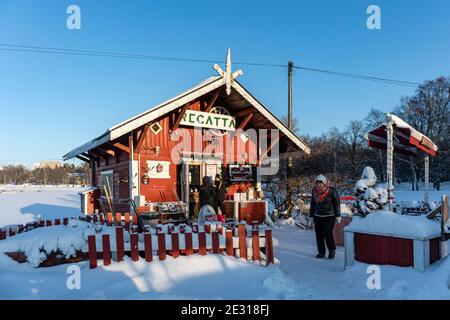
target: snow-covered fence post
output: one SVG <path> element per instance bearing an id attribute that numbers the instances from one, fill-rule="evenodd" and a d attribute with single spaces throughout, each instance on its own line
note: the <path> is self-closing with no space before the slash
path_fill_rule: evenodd
<path id="1" fill-rule="evenodd" d="M 111 255 L 110 242 L 110 238 L 109 234 L 103 234 L 102 237 L 103 256 L 103 260 L 104 266 L 107 266 L 111 264 Z"/>
<path id="2" fill-rule="evenodd" d="M 138 245 L 138 234 L 136 233 L 131 233 L 130 236 L 130 242 L 131 258 L 133 261 L 137 261 L 139 260 Z"/>
<path id="3" fill-rule="evenodd" d="M 219 233 L 217 231 L 213 231 L 215 232 L 212 232 L 212 250 L 213 254 L 217 254 L 220 253 Z"/>
<path id="4" fill-rule="evenodd" d="M 206 255 L 207 252 L 206 247 L 206 236 L 205 232 L 198 232 L 198 238 L 199 248 L 198 253 L 201 255 Z"/>
<path id="5" fill-rule="evenodd" d="M 260 247 L 259 234 L 259 230 L 258 225 L 254 225 L 253 227 L 252 234 L 252 250 L 253 254 L 252 255 L 253 261 L 261 260 L 260 259 Z"/>
<path id="6" fill-rule="evenodd" d="M 238 227 L 239 247 L 239 252 L 240 258 L 245 258 L 243 259 L 247 260 L 247 253 L 246 234 L 246 227 L 244 223 L 240 223 Z"/>
<path id="7" fill-rule="evenodd" d="M 61 224 L 60 219 L 55 219 L 54 225 L 60 225 Z"/>
<path id="8" fill-rule="evenodd" d="M 2 229 L 0 231 L 0 240 L 2 240 L 6 239 L 6 231 Z"/>
<path id="9" fill-rule="evenodd" d="M 274 263 L 273 240 L 272 242 L 272 230 L 269 228 L 268 227 L 265 231 L 265 237 L 266 257 L 267 261 L 266 265 L 268 266 L 270 263 Z"/>
<path id="10" fill-rule="evenodd" d="M 226 245 L 226 254 L 229 256 L 234 256 L 233 239 L 233 231 L 231 230 L 227 230 L 225 231 Z"/>
<path id="11" fill-rule="evenodd" d="M 22 224 L 18 226 L 18 233 L 22 233 L 24 231 L 24 227 Z"/>
<path id="12" fill-rule="evenodd" d="M 39 226 L 42 227 L 46 226 L 45 225 L 45 221 L 41 219 L 39 222 Z"/>
<path id="13" fill-rule="evenodd" d="M 50 220 L 46 220 L 46 224 L 47 228 L 48 226 L 52 226 L 52 221 Z"/>
<path id="14" fill-rule="evenodd" d="M 178 233 L 174 232 L 171 234 L 172 250 L 172 256 L 173 258 L 177 258 L 178 257 L 180 253 L 179 246 L 179 237 Z"/>
<path id="15" fill-rule="evenodd" d="M 108 223 L 107 221 L 108 226 L 111 226 L 113 222 L 112 213 L 110 212 L 107 213 L 107 217 Z"/>
<path id="16" fill-rule="evenodd" d="M 11 237 L 15 235 L 15 231 L 11 226 L 9 229 L 9 236 Z"/>
<path id="17" fill-rule="evenodd" d="M 205 223 L 204 228 L 205 232 L 209 234 L 211 233 L 211 224 L 209 223 Z"/>
<path id="18" fill-rule="evenodd" d="M 89 235 L 88 238 L 88 249 L 89 253 L 90 269 L 93 269 L 97 267 L 97 259 L 96 242 L 95 235 Z"/>
<path id="19" fill-rule="evenodd" d="M 67 218 L 63 218 L 63 223 L 64 225 L 68 225 L 68 220 L 70 220 L 66 217 Z"/>
<path id="20" fill-rule="evenodd" d="M 427 203 L 429 202 L 429 156 L 427 155 L 424 160 L 425 168 L 425 173 L 424 181 L 425 185 L 424 186 L 425 191 L 424 196 L 424 202 Z"/>
<path id="21" fill-rule="evenodd" d="M 388 198 L 389 210 L 392 210 L 393 198 L 393 155 L 394 151 L 393 140 L 393 123 L 391 119 L 389 114 L 386 116 L 388 117 L 387 130 L 387 180 L 388 186 L 387 184 Z"/>
<path id="22" fill-rule="evenodd" d="M 186 256 L 194 254 L 193 253 L 193 249 L 192 234 L 191 232 L 187 232 L 186 234 L 185 232 L 185 249 L 186 247 L 185 253 L 186 251 Z"/>
<path id="23" fill-rule="evenodd" d="M 153 259 L 152 252 L 152 238 L 150 233 L 146 232 L 147 233 L 144 233 L 145 254 L 145 258 L 146 262 L 152 262 L 152 257 Z"/>
<path id="24" fill-rule="evenodd" d="M 117 254 L 116 258 L 118 262 L 122 261 L 124 256 L 124 237 L 123 228 L 121 227 L 116 227 L 116 246 Z"/>
<path id="25" fill-rule="evenodd" d="M 119 212 L 117 212 L 115 216 L 115 221 L 116 225 L 120 225 L 121 221 L 122 214 Z"/>
<path id="26" fill-rule="evenodd" d="M 162 232 L 158 232 L 158 250 L 159 260 L 165 260 L 166 256 L 166 251 L 165 234 Z"/>

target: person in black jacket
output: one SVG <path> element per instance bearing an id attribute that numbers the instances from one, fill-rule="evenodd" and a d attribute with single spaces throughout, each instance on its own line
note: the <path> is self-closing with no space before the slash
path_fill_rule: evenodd
<path id="1" fill-rule="evenodd" d="M 336 247 L 334 241 L 333 234 L 333 230 L 335 222 L 340 223 L 341 219 L 340 214 L 340 203 L 339 198 L 335 190 L 328 182 L 326 177 L 321 174 L 315 178 L 315 185 L 312 194 L 310 210 L 310 216 L 314 218 L 317 247 L 318 251 L 317 258 L 321 258 L 325 257 L 325 242 L 329 252 L 328 258 L 333 259 L 335 256 Z"/>
<path id="2" fill-rule="evenodd" d="M 200 203 L 200 207 L 202 207 L 205 205 L 211 205 L 213 208 L 214 206 L 213 192 L 212 188 L 213 189 L 210 177 L 208 176 L 204 176 L 203 178 L 203 182 L 200 188 L 199 193 Z"/>
<path id="3" fill-rule="evenodd" d="M 214 208 L 218 214 L 218 209 L 219 207 L 223 215 L 224 213 L 224 209 L 223 204 L 225 199 L 226 193 L 226 189 L 225 184 L 222 180 L 222 178 L 220 174 L 216 174 L 213 188 Z"/>

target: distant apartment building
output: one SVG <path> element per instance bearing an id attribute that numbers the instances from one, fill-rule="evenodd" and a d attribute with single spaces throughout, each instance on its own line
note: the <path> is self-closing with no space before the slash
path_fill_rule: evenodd
<path id="1" fill-rule="evenodd" d="M 51 161 L 45 160 L 38 163 L 33 164 L 33 170 L 38 169 L 42 169 L 46 168 L 53 169 L 60 167 L 64 166 L 63 165 L 61 162 L 57 161 Z"/>

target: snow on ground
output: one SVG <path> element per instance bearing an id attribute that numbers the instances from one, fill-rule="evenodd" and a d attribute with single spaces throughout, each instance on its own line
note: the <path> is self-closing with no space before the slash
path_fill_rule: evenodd
<path id="1" fill-rule="evenodd" d="M 283 227 L 274 229 L 274 237 L 279 240 L 279 246 L 274 248 L 279 265 L 264 267 L 231 257 L 216 255 L 181 257 L 174 259 L 168 256 L 164 262 L 155 257 L 153 263 L 147 263 L 142 259 L 134 263 L 127 258 L 120 263 L 114 262 L 106 268 L 99 259 L 97 269 L 90 270 L 87 261 L 74 264 L 81 268 L 81 290 L 69 290 L 66 286 L 68 264 L 47 268 L 33 268 L 29 263 L 19 264 L 0 253 L 0 288 L 0 299 L 450 299 L 449 281 L 450 271 L 450 259 L 446 258 L 434 264 L 424 273 L 412 269 L 392 266 L 381 266 L 381 290 L 371 290 L 367 288 L 367 264 L 357 263 L 345 271 L 343 248 L 339 246 L 335 260 L 315 259 L 316 249 L 314 231 L 306 231 L 285 223 Z M 78 188 L 49 188 L 39 192 L 30 186 L 22 192 L 10 189 L 9 193 L 0 193 L 0 226 L 15 223 L 26 223 L 40 214 L 46 218 L 52 218 L 79 215 Z M 421 200 L 424 192 L 413 192 L 397 187 L 396 200 Z M 439 200 L 444 191 L 431 193 L 431 200 Z M 0 185 L 0 190 L 6 189 Z"/>
<path id="2" fill-rule="evenodd" d="M 35 219 L 43 218 L 44 219 L 51 219 L 75 216 L 80 215 L 80 197 L 77 193 L 83 189 L 79 187 L 65 186 L 36 186 L 32 185 L 24 186 L 0 185 L 0 228 L 12 224 L 25 224 Z"/>

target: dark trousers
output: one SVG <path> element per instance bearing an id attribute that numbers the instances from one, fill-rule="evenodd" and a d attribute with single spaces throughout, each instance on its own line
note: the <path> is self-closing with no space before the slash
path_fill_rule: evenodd
<path id="1" fill-rule="evenodd" d="M 314 218 L 316 238 L 318 253 L 325 255 L 325 242 L 329 252 L 336 250 L 336 248 L 333 236 L 333 230 L 335 222 L 335 216 L 331 217 L 326 217 L 322 218 L 316 217 Z"/>

